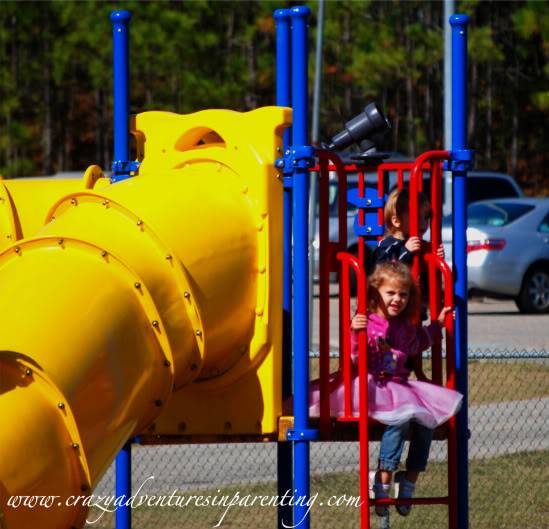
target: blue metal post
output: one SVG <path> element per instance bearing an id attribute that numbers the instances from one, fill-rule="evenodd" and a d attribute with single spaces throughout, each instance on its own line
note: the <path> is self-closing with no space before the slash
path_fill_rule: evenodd
<path id="1" fill-rule="evenodd" d="M 293 237 L 294 267 L 293 339 L 294 367 L 294 406 L 295 428 L 299 435 L 306 437 L 304 433 L 308 430 L 309 382 L 309 329 L 308 228 L 309 170 L 296 161 L 293 168 Z M 291 9 L 292 27 L 292 60 L 293 148 L 308 145 L 308 115 L 307 111 L 308 89 L 308 65 L 307 26 L 310 9 L 304 6 L 296 6 Z M 302 440 L 298 438 L 294 443 L 294 485 L 297 497 L 309 500 L 310 492 L 309 443 L 307 439 Z M 300 529 L 308 529 L 310 524 L 307 504 L 301 503 L 294 506 L 294 524 L 299 524 Z"/>
<path id="2" fill-rule="evenodd" d="M 130 172 L 126 166 L 129 158 L 129 48 L 128 44 L 129 38 L 129 24 L 131 17 L 131 13 L 124 10 L 118 10 L 111 13 L 110 18 L 113 30 L 113 55 L 114 77 L 114 156 L 112 182 L 116 182 L 130 177 Z"/>
<path id="3" fill-rule="evenodd" d="M 453 171 L 453 247 L 456 318 L 455 349 L 456 353 L 456 387 L 464 396 L 463 405 L 457 417 L 457 449 L 458 481 L 457 485 L 458 497 L 458 529 L 468 529 L 468 402 L 467 315 L 467 240 L 466 236 L 467 222 L 466 186 L 467 164 L 458 162 L 465 159 L 467 151 L 467 28 L 469 19 L 466 15 L 454 15 L 449 18 L 452 29 L 452 160 L 454 164 Z"/>
<path id="4" fill-rule="evenodd" d="M 113 30 L 113 59 L 114 81 L 114 155 L 112 183 L 130 177 L 129 171 L 122 171 L 121 162 L 127 162 L 129 157 L 129 71 L 128 32 L 131 13 L 127 11 L 122 10 L 112 12 L 110 16 Z M 131 441 L 128 441 L 116 457 L 116 477 L 115 492 L 117 497 L 125 496 L 127 500 L 131 495 Z M 131 506 L 122 505 L 116 509 L 116 529 L 131 529 Z"/>
<path id="5" fill-rule="evenodd" d="M 116 461 L 115 496 L 120 499 L 122 505 L 117 508 L 115 517 L 116 525 L 116 529 L 131 529 L 131 507 L 124 503 L 131 497 L 131 441 L 128 441 L 117 455 Z"/>
<path id="6" fill-rule="evenodd" d="M 274 12 L 274 16 L 276 27 L 276 105 L 290 107 L 291 105 L 291 66 L 291 22 L 289 9 L 279 9 Z M 291 128 L 286 128 L 284 132 L 284 147 L 290 146 L 291 138 Z"/>
<path id="7" fill-rule="evenodd" d="M 291 249 L 292 229 L 292 194 L 290 186 L 285 186 L 283 199 L 283 322 L 282 395 L 283 401 L 292 395 L 292 340 L 291 315 L 292 293 L 292 253 Z M 291 79 L 290 75 L 291 59 L 290 52 L 291 44 L 290 21 L 290 9 L 280 9 L 273 12 L 276 26 L 276 104 L 280 106 L 291 107 Z M 293 465 L 292 446 L 290 442 L 279 442 L 277 448 L 278 493 L 281 498 L 287 491 L 292 489 L 292 469 Z M 288 505 L 279 505 L 278 510 L 278 529 L 292 525 L 292 508 Z M 289 147 L 291 138 L 291 129 L 287 128 L 284 132 L 283 151 Z M 279 174 L 283 176 L 281 169 Z"/>

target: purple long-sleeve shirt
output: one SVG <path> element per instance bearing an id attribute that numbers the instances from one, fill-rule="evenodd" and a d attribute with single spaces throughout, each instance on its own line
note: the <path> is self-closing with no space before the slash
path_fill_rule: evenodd
<path id="1" fill-rule="evenodd" d="M 368 343 L 368 371 L 377 378 L 407 378 L 411 371 L 405 364 L 408 357 L 413 356 L 429 348 L 433 342 L 441 337 L 441 325 L 437 320 L 428 325 L 419 327 L 408 322 L 403 318 L 396 317 L 388 320 L 374 313 L 368 313 L 367 337 Z M 359 352 L 358 345 L 358 335 L 357 331 L 351 331 L 351 356 L 353 364 L 357 365 Z"/>

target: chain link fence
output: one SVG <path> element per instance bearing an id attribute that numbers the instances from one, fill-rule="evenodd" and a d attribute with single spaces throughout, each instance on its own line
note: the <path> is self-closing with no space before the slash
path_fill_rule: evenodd
<path id="1" fill-rule="evenodd" d="M 470 430 L 469 455 L 470 529 L 549 529 L 549 353 L 545 351 L 469 350 L 469 416 Z M 203 529 L 215 527 L 275 529 L 277 525 L 277 509 L 275 505 L 277 490 L 277 443 L 242 443 L 226 445 L 186 445 L 150 447 L 135 445 L 133 452 L 133 491 L 137 498 L 132 511 L 133 529 Z M 359 527 L 358 442 L 319 442 L 311 444 L 311 525 L 313 529 L 334 528 L 343 529 Z M 417 496 L 443 496 L 447 494 L 447 450 L 444 442 L 433 442 L 428 470 L 418 481 Z M 440 529 L 447 527 L 447 506 L 413 506 L 411 516 L 401 517 L 391 508 L 390 528 L 397 529 L 424 527 Z M 103 499 L 102 508 L 94 507 L 90 513 L 88 526 L 114 529 L 114 505 Z M 96 498 L 114 495 L 114 465 L 109 470 L 95 490 Z M 370 469 L 376 466 L 379 443 L 370 443 Z M 372 513 L 372 528 L 380 527 L 380 520 Z M 237 500 L 240 504 L 226 507 Z"/>

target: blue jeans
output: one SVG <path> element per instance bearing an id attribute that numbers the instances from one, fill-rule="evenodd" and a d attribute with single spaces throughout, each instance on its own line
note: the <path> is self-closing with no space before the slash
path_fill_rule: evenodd
<path id="1" fill-rule="evenodd" d="M 386 426 L 381 441 L 379 463 L 379 469 L 394 472 L 398 468 L 407 435 L 410 431 L 410 443 L 406 465 L 406 470 L 419 472 L 425 471 L 427 464 L 433 434 L 432 430 L 414 421 L 409 421 L 403 424 L 392 426 Z"/>

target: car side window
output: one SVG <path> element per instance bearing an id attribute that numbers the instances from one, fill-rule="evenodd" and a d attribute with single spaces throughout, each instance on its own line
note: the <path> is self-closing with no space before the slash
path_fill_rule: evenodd
<path id="1" fill-rule="evenodd" d="M 544 218 L 538 227 L 538 232 L 545 233 L 549 233 L 549 212 Z"/>

